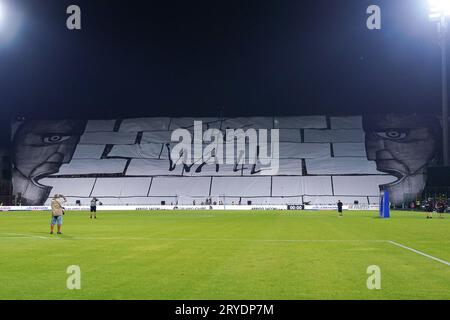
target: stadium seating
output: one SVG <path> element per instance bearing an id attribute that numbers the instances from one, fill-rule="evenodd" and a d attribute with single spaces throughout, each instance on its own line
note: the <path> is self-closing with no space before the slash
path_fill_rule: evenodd
<path id="1" fill-rule="evenodd" d="M 347 204 L 356 201 L 363 204 L 378 203 L 379 185 L 393 181 L 393 177 L 377 171 L 375 162 L 367 160 L 361 117 L 342 117 L 306 116 L 302 117 L 259 117 L 218 119 L 214 118 L 146 118 L 115 120 L 93 120 L 88 122 L 70 161 L 61 165 L 58 172 L 40 180 L 40 184 L 52 187 L 51 194 L 61 193 L 67 196 L 70 202 L 81 200 L 81 204 L 88 204 L 89 199 L 95 196 L 105 204 L 152 204 L 184 202 L 189 205 L 195 200 L 198 204 L 207 198 L 227 203 L 280 204 L 333 204 L 340 200 Z M 203 120 L 203 129 L 214 128 L 224 131 L 228 128 L 280 129 L 280 168 L 277 174 L 268 173 L 262 165 L 240 164 L 211 164 L 184 166 L 179 162 L 170 162 L 169 152 L 176 142 L 170 142 L 172 130 L 179 128 L 193 129 L 193 120 Z"/>

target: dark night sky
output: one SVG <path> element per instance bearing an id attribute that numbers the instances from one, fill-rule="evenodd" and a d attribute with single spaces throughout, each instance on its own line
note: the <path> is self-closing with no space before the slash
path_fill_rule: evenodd
<path id="1" fill-rule="evenodd" d="M 219 107 L 223 107 L 225 116 L 251 115 L 356 114 L 376 112 L 440 112 L 440 56 L 436 26 L 427 19 L 426 0 L 230 0 L 223 1 L 81 0 L 0 0 L 23 14 L 23 20 L 15 38 L 9 43 L 0 47 L 0 70 L 1 116 L 4 133 L 12 116 L 22 115 L 28 118 L 101 118 L 147 116 L 217 116 Z M 82 9 L 82 31 L 70 31 L 65 28 L 66 6 L 77 3 Z M 366 27 L 366 8 L 371 4 L 379 4 L 382 10 L 382 31 L 369 31 Z"/>

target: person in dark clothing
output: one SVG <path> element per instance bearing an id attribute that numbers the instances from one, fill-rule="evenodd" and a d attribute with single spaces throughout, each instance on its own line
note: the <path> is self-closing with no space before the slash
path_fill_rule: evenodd
<path id="1" fill-rule="evenodd" d="M 342 217 L 343 215 L 343 204 L 339 199 L 337 204 L 339 216 Z"/>
<path id="2" fill-rule="evenodd" d="M 98 199 L 94 197 L 91 201 L 90 212 L 91 212 L 90 217 L 92 220 L 93 216 L 95 220 L 96 218 L 96 211 L 98 210 L 96 210 Z"/>
<path id="3" fill-rule="evenodd" d="M 439 218 L 443 218 L 443 215 L 445 211 L 446 206 L 444 202 L 445 201 L 439 200 L 436 205 L 436 210 L 438 214 L 439 212 Z"/>
<path id="4" fill-rule="evenodd" d="M 427 219 L 431 219 L 432 218 L 433 206 L 434 208 L 433 203 L 431 199 L 428 199 L 428 200 L 425 205 L 425 209 L 427 213 Z"/>

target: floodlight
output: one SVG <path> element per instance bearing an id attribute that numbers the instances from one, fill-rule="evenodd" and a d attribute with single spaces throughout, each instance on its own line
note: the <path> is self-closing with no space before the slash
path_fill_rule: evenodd
<path id="1" fill-rule="evenodd" d="M 0 27 L 2 27 L 4 19 L 5 11 L 4 7 L 2 2 L 0 2 Z"/>
<path id="2" fill-rule="evenodd" d="M 0 0 L 0 49 L 6 48 L 12 41 L 16 36 L 19 30 L 23 20 L 23 16 L 21 11 L 18 6 L 9 0 Z"/>
<path id="3" fill-rule="evenodd" d="M 450 16 L 450 0 L 428 0 L 429 8 L 429 16 L 431 20 L 437 20 L 442 18 L 443 17 Z"/>

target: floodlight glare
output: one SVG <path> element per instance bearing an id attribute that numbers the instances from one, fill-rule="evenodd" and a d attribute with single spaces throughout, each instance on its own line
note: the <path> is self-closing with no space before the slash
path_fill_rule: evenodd
<path id="1" fill-rule="evenodd" d="M 434 20 L 439 19 L 443 17 L 450 16 L 450 0 L 428 0 L 429 7 L 430 13 L 429 15 L 430 19 Z"/>
<path id="2" fill-rule="evenodd" d="M 12 41 L 16 36 L 22 24 L 23 18 L 22 12 L 17 5 L 12 2 L 12 0 L 0 0 L 0 50 L 1 50 L 9 46 L 12 42 Z"/>
<path id="3" fill-rule="evenodd" d="M 2 3 L 0 1 L 0 26 L 2 26 L 4 18 L 4 8 Z"/>

